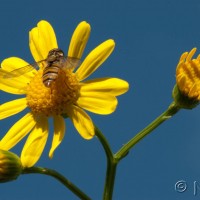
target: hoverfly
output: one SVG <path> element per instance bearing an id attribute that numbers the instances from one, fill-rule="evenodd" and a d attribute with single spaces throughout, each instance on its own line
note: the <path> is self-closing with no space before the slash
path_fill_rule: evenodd
<path id="1" fill-rule="evenodd" d="M 44 63 L 45 63 L 45 66 L 43 70 L 43 76 L 42 74 L 43 84 L 47 87 L 51 87 L 52 83 L 58 78 L 58 74 L 60 70 L 71 69 L 73 70 L 74 68 L 78 67 L 80 63 L 80 59 L 71 57 L 66 57 L 64 56 L 64 52 L 60 49 L 59 48 L 55 48 L 55 49 L 50 50 L 46 59 L 40 61 L 23 67 L 19 68 L 9 72 L 7 72 L 3 70 L 0 71 L 0 77 L 2 77 L 5 79 L 10 78 L 14 78 L 29 72 L 34 69 L 39 69 L 39 64 Z"/>

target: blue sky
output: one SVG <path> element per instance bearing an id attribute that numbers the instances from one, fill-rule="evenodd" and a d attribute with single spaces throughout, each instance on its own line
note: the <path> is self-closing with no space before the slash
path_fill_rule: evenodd
<path id="1" fill-rule="evenodd" d="M 92 28 L 91 36 L 83 57 L 96 46 L 107 39 L 112 38 L 116 41 L 116 47 L 113 53 L 105 63 L 93 74 L 91 78 L 109 76 L 122 78 L 128 81 L 130 85 L 129 93 L 119 97 L 119 104 L 116 112 L 111 115 L 105 116 L 89 114 L 107 138 L 114 152 L 165 110 L 172 101 L 171 92 L 175 82 L 175 69 L 180 56 L 184 51 L 188 51 L 195 47 L 200 48 L 200 0 L 135 0 L 113 1 L 103 0 L 99 1 L 89 0 L 66 1 L 62 0 L 57 1 L 45 0 L 26 1 L 2 0 L 1 4 L 0 21 L 1 26 L 0 37 L 0 60 L 13 56 L 18 56 L 31 63 L 33 59 L 28 48 L 28 33 L 40 20 L 45 19 L 51 23 L 56 33 L 59 46 L 66 52 L 73 30 L 79 22 L 84 20 L 90 23 Z M 113 197 L 114 200 L 130 199 L 145 200 L 179 200 L 189 200 L 200 198 L 200 186 L 195 197 L 193 193 L 195 180 L 200 185 L 200 108 L 198 107 L 190 111 L 182 110 L 174 117 L 159 127 L 151 134 L 139 143 L 119 165 L 117 170 L 116 181 Z M 44 153 L 37 165 L 56 169 L 81 188 L 94 200 L 100 200 L 102 196 L 106 164 L 104 152 L 97 138 L 87 141 L 82 139 L 77 133 L 69 120 L 66 120 L 67 132 L 64 141 L 57 150 L 52 161 L 47 157 L 51 142 L 52 132 L 50 134 L 49 140 Z M 79 199 L 56 181 L 49 177 L 34 174 L 20 176 L 18 180 L 0 185 L 0 200 L 40 200 L 47 199 L 52 200 L 57 199 L 62 200 L 67 199 L 74 200 Z M 19 115 L 0 121 L 0 138 L 4 135 L 11 125 L 23 115 Z M 183 194 L 175 191 L 175 183 L 180 180 L 186 180 L 188 188 Z M 0 104 L 18 97 L 1 92 Z M 20 154 L 25 139 L 12 150 Z"/>

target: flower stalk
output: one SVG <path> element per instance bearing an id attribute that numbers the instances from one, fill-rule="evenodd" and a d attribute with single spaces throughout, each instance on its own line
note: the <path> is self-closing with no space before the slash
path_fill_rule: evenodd
<path id="1" fill-rule="evenodd" d="M 70 190 L 81 199 L 84 200 L 91 200 L 91 198 L 89 197 L 76 186 L 70 181 L 67 179 L 62 175 L 56 171 L 51 169 L 40 167 L 33 167 L 29 168 L 25 168 L 22 173 L 23 174 L 27 174 L 34 173 L 46 175 L 50 176 L 56 179 L 60 182 L 66 187 Z"/>
<path id="2" fill-rule="evenodd" d="M 116 160 L 120 160 L 128 153 L 131 148 L 146 136 L 150 133 L 161 124 L 165 121 L 169 119 L 178 112 L 181 108 L 174 102 L 173 101 L 165 112 L 164 112 L 152 122 L 150 124 L 137 134 L 122 147 L 115 155 Z"/>
<path id="3" fill-rule="evenodd" d="M 107 163 L 107 167 L 106 176 L 105 183 L 104 187 L 103 200 L 112 200 L 113 193 L 115 180 L 116 172 L 117 168 L 117 164 L 118 164 L 115 160 L 114 158 L 111 162 L 110 159 Z"/>
<path id="4" fill-rule="evenodd" d="M 112 199 L 112 197 L 114 186 L 115 177 L 116 173 L 117 163 L 115 159 L 109 144 L 106 139 L 105 137 L 99 129 L 95 125 L 95 135 L 97 136 L 101 143 L 104 149 L 107 159 L 107 168 L 105 181 L 104 190 L 103 198 L 104 200 L 108 200 Z"/>
<path id="5" fill-rule="evenodd" d="M 105 182 L 103 198 L 103 200 L 111 200 L 112 198 L 115 180 L 116 171 L 118 163 L 122 160 L 135 145 L 136 144 L 155 129 L 157 127 L 162 124 L 162 123 L 168 119 L 169 119 L 178 112 L 181 108 L 174 102 L 173 101 L 165 112 L 164 112 L 151 123 L 126 143 L 117 153 L 113 154 L 112 150 L 111 150 L 110 146 L 105 137 L 97 127 L 95 125 L 95 133 L 97 137 L 101 143 L 104 149 L 105 153 L 107 157 L 107 168 Z"/>

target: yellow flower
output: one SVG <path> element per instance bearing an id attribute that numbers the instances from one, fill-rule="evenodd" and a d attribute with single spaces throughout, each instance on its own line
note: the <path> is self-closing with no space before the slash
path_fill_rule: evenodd
<path id="1" fill-rule="evenodd" d="M 38 160 L 42 153 L 46 143 L 48 135 L 48 118 L 53 117 L 54 131 L 52 145 L 49 154 L 50 159 L 53 155 L 54 151 L 59 145 L 63 139 L 65 131 L 65 125 L 64 116 L 69 117 L 80 135 L 85 139 L 91 139 L 94 135 L 94 127 L 91 119 L 84 109 L 94 113 L 104 115 L 112 113 L 115 109 L 117 105 L 117 100 L 116 96 L 123 94 L 128 90 L 128 83 L 123 80 L 115 78 L 101 78 L 83 81 L 90 75 L 104 62 L 114 49 L 115 44 L 113 40 L 109 39 L 98 46 L 93 50 L 89 54 L 83 61 L 79 68 L 75 72 L 70 69 L 61 70 L 58 77 L 52 86 L 49 88 L 44 85 L 42 78 L 44 66 L 41 63 L 38 71 L 34 69 L 17 77 L 0 79 L 0 89 L 11 94 L 24 94 L 27 96 L 0 105 L 0 120 L 18 113 L 28 107 L 30 111 L 12 126 L 0 142 L 0 149 L 9 150 L 30 132 L 21 154 L 21 160 L 24 167 L 32 167 Z M 30 31 L 30 50 L 36 62 L 46 59 L 50 50 L 58 47 L 56 37 L 53 29 L 49 23 L 45 21 L 40 21 L 37 26 Z M 68 53 L 68 57 L 81 58 L 88 39 L 90 34 L 90 25 L 85 22 L 81 22 L 74 31 L 69 47 Z M 12 57 L 2 61 L 0 74 L 4 74 L 7 71 L 11 71 L 22 67 L 29 64 L 21 59 L 16 57 Z"/>
<path id="2" fill-rule="evenodd" d="M 199 104 L 200 98 L 200 54 L 196 59 L 192 59 L 196 51 L 196 48 L 193 48 L 189 53 L 187 52 L 183 53 L 180 58 L 179 62 L 176 69 L 176 86 L 174 87 L 173 96 L 175 100 L 175 101 L 180 107 L 190 109 L 194 107 Z"/>

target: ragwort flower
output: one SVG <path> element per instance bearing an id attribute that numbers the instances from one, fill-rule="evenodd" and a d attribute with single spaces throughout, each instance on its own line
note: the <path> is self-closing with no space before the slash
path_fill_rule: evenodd
<path id="1" fill-rule="evenodd" d="M 123 94 L 128 90 L 128 83 L 123 80 L 115 78 L 101 78 L 83 81 L 91 74 L 104 62 L 114 49 L 115 44 L 113 40 L 109 39 L 98 46 L 85 58 L 80 66 L 76 71 L 70 70 L 61 71 L 58 77 L 50 88 L 47 87 L 43 84 L 42 77 L 44 66 L 39 64 L 40 69 L 37 71 L 35 69 L 20 76 L 7 79 L 2 78 L 0 81 L 0 89 L 11 94 L 24 94 L 25 98 L 20 98 L 0 105 L 0 119 L 4 119 L 20 112 L 26 108 L 29 108 L 29 112 L 12 126 L 0 142 L 0 148 L 6 150 L 10 149 L 29 133 L 30 133 L 21 153 L 21 160 L 24 167 L 32 167 L 38 160 L 42 153 L 46 143 L 48 135 L 48 118 L 52 116 L 54 124 L 54 132 L 52 144 L 49 154 L 50 159 L 53 155 L 54 151 L 62 141 L 65 133 L 65 127 L 64 116 L 69 117 L 80 135 L 85 139 L 91 139 L 94 135 L 94 127 L 91 119 L 84 109 L 94 113 L 104 115 L 112 113 L 115 109 L 117 105 L 117 100 L 116 96 Z M 40 21 L 37 26 L 31 30 L 29 34 L 30 42 L 30 50 L 36 62 L 46 59 L 50 50 L 58 47 L 56 37 L 53 29 L 49 23 L 45 21 Z M 74 31 L 69 47 L 68 54 L 69 57 L 81 58 L 88 39 L 90 34 L 90 25 L 85 22 L 81 22 Z M 11 57 L 2 61 L 0 72 L 11 71 L 22 67 L 29 64 L 22 59 L 15 57 Z"/>
<path id="2" fill-rule="evenodd" d="M 192 59 L 196 51 L 196 48 L 193 48 L 189 53 L 187 52 L 183 53 L 180 58 L 179 62 L 176 69 L 176 85 L 173 92 L 173 96 L 178 106 L 188 109 L 194 108 L 195 106 L 199 104 L 200 98 L 200 55 L 198 55 L 196 59 Z"/>

